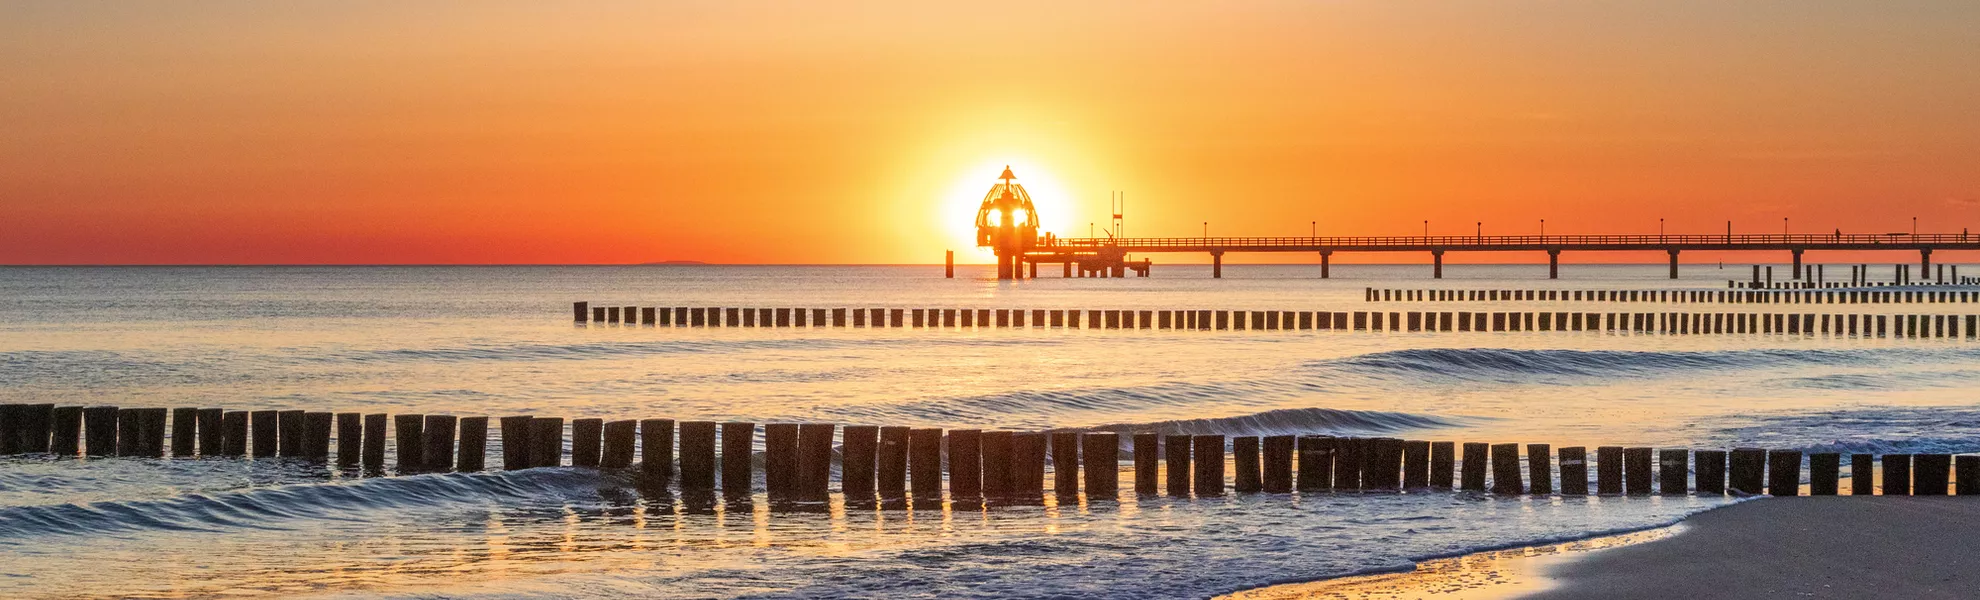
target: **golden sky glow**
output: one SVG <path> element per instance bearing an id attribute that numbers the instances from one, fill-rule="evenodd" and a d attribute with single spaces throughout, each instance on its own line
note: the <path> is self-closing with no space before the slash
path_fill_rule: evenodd
<path id="1" fill-rule="evenodd" d="M 0 3 L 0 263 L 619 263 L 670 260 L 787 263 L 931 263 L 947 248 L 975 262 L 968 220 L 1001 167 L 1009 163 L 1040 205 L 1046 230 L 1084 236 L 1091 221 L 1106 226 L 1109 190 L 1126 190 L 1131 235 L 1238 235 L 1336 234 L 1451 233 L 1533 233 L 1605 233 L 1654 231 L 1661 216 L 1673 232 L 1749 231 L 1857 232 L 1952 231 L 1980 223 L 1980 4 L 1968 2 L 1530 2 L 1002 3 L 967 8 L 949 3 L 18 2 Z"/>

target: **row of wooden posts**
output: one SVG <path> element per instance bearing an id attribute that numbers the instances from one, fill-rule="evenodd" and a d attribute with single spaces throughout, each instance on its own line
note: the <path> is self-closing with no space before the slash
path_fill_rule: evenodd
<path id="1" fill-rule="evenodd" d="M 1629 313 L 1580 312 L 1268 311 L 1187 310 L 929 309 L 800 309 L 678 308 L 658 314 L 688 314 L 689 319 L 654 324 L 654 307 L 590 307 L 580 301 L 578 315 L 604 312 L 600 323 L 652 325 L 663 327 L 843 327 L 890 328 L 913 327 L 1081 328 L 1092 329 L 1438 331 L 1597 331 L 1678 334 L 1822 334 L 1867 337 L 1972 337 L 1980 334 L 1980 315 L 1917 314 L 1713 313 L 1683 312 Z M 638 315 L 639 321 L 619 321 L 618 315 Z"/>
<path id="2" fill-rule="evenodd" d="M 1530 289 L 1398 289 L 1365 287 L 1365 302 L 1496 302 L 1503 301 L 1646 303 L 1688 304 L 1709 303 L 1736 304 L 1899 304 L 1980 302 L 1980 291 L 1916 290 L 1573 290 Z"/>
<path id="3" fill-rule="evenodd" d="M 1846 282 L 1830 282 L 1825 279 L 1825 265 L 1810 265 L 1804 268 L 1799 262 L 1799 252 L 1792 271 L 1792 280 L 1775 282 L 1773 266 L 1753 265 L 1750 281 L 1728 280 L 1728 288 L 1761 289 L 1801 289 L 1930 285 L 1943 285 L 1964 280 L 1958 273 L 1958 265 L 1939 264 L 1935 281 L 1929 265 L 1920 265 L 1925 281 L 1914 281 L 1910 263 L 1893 264 L 1893 279 L 1886 282 L 1872 281 L 1867 264 L 1852 265 Z M 1950 265 L 1950 278 L 1947 272 Z"/>
<path id="4" fill-rule="evenodd" d="M 564 466 L 621 469 L 637 466 L 644 486 L 677 485 L 682 492 L 753 493 L 755 447 L 761 430 L 765 490 L 774 497 L 823 501 L 829 494 L 835 456 L 840 464 L 839 491 L 852 501 L 873 497 L 1039 499 L 1050 471 L 1055 494 L 1110 499 L 1119 491 L 1121 433 L 1065 430 L 1030 432 L 796 423 L 575 419 L 552 417 L 498 417 L 503 469 Z M 1587 448 L 1524 444 L 1493 444 L 1316 435 L 1237 436 L 1129 433 L 1134 488 L 1137 493 L 1208 496 L 1236 492 L 1465 490 L 1503 494 L 1591 494 Z M 173 457 L 285 457 L 328 462 L 334 438 L 336 466 L 383 473 L 386 441 L 396 445 L 396 473 L 483 471 L 490 417 L 309 412 L 53 406 L 48 404 L 0 404 L 0 453 L 164 457 L 168 446 Z M 1800 494 L 1805 464 L 1812 495 L 1838 495 L 1842 454 L 1744 448 L 1729 451 L 1603 446 L 1594 453 L 1594 494 Z M 1850 494 L 1874 494 L 1880 465 L 1884 495 L 1980 495 L 1980 456 L 1941 454 L 1850 454 Z"/>

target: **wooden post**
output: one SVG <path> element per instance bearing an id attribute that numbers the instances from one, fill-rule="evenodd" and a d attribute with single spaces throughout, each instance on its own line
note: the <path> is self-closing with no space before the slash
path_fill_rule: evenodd
<path id="1" fill-rule="evenodd" d="M 898 426 L 884 426 L 879 429 L 879 444 L 877 452 L 876 485 L 880 496 L 884 498 L 899 498 L 905 496 L 907 476 L 907 462 L 909 442 L 909 428 Z"/>
<path id="2" fill-rule="evenodd" d="M 1084 435 L 1082 439 L 1082 454 L 1087 502 L 1118 500 L 1118 465 L 1119 443 L 1117 432 L 1092 432 Z"/>
<path id="3" fill-rule="evenodd" d="M 1163 446 L 1166 471 L 1166 493 L 1173 497 L 1187 497 L 1191 492 L 1191 459 L 1192 437 L 1188 435 L 1168 435 L 1163 437 Z"/>
<path id="4" fill-rule="evenodd" d="M 1046 434 L 1038 432 L 1019 432 L 1012 435 L 1012 468 L 1010 477 L 1015 501 L 1024 504 L 1042 504 L 1044 471 L 1048 440 Z"/>
<path id="5" fill-rule="evenodd" d="M 484 416 L 461 417 L 458 422 L 460 437 L 456 470 L 460 472 L 479 472 L 485 469 L 486 448 L 488 428 L 488 417 Z"/>
<path id="6" fill-rule="evenodd" d="M 1553 477 L 1551 465 L 1552 456 L 1550 444 L 1526 444 L 1528 470 L 1530 482 L 1530 493 L 1537 495 L 1553 494 Z"/>
<path id="7" fill-rule="evenodd" d="M 828 499 L 832 452 L 836 425 L 829 423 L 805 423 L 798 425 L 795 482 L 795 498 L 805 501 L 823 501 Z"/>
<path id="8" fill-rule="evenodd" d="M 216 452 L 217 455 L 238 457 L 247 455 L 249 413 L 244 411 L 223 411 L 221 416 L 219 429 L 221 442 Z"/>
<path id="9" fill-rule="evenodd" d="M 1221 496 L 1224 492 L 1224 435 L 1206 434 L 1192 436 L 1194 479 L 1194 491 L 1197 496 Z"/>
<path id="10" fill-rule="evenodd" d="M 630 467 L 634 463 L 638 424 L 638 420 L 615 420 L 602 424 L 602 447 L 599 466 L 608 469 L 622 469 Z M 464 459 L 466 452 L 466 420 L 463 420 L 463 441 L 462 450 Z"/>
<path id="11" fill-rule="evenodd" d="M 304 413 L 302 456 L 309 460 L 322 462 L 329 460 L 329 448 L 334 417 L 333 413 L 312 411 Z"/>
<path id="12" fill-rule="evenodd" d="M 1404 447 L 1404 441 L 1398 438 L 1383 437 L 1369 440 L 1369 455 L 1372 459 L 1364 469 L 1364 489 L 1393 492 L 1401 490 Z"/>
<path id="13" fill-rule="evenodd" d="M 1669 495 L 1681 495 L 1687 493 L 1687 484 L 1689 451 L 1685 449 L 1663 449 L 1658 451 L 1658 465 L 1659 493 Z"/>
<path id="14" fill-rule="evenodd" d="M 590 313 L 588 302 L 580 301 L 573 303 L 574 319 L 576 323 L 586 323 Z"/>
<path id="15" fill-rule="evenodd" d="M 943 431 L 938 428 L 918 428 L 909 430 L 908 441 L 908 462 L 913 497 L 918 500 L 941 500 L 943 491 L 941 448 L 943 439 Z M 916 508 L 927 509 L 939 508 L 939 504 L 935 506 L 923 507 L 917 503 Z"/>
<path id="16" fill-rule="evenodd" d="M 393 422 L 395 431 L 397 470 L 401 475 L 421 472 L 423 463 L 424 441 L 423 435 L 424 415 L 418 414 L 394 415 Z M 284 434 L 289 428 L 284 427 Z"/>
<path id="17" fill-rule="evenodd" d="M 1851 454 L 1851 495 L 1875 495 L 1874 472 L 1874 456 L 1866 453 Z"/>
<path id="18" fill-rule="evenodd" d="M 504 470 L 517 470 L 529 468 L 534 465 L 529 457 L 531 416 L 523 415 L 521 416 L 506 416 L 498 418 L 498 425 L 500 429 Z"/>
<path id="19" fill-rule="evenodd" d="M 946 443 L 949 492 L 951 501 L 956 501 L 979 498 L 982 492 L 981 485 L 982 468 L 981 457 L 981 431 L 976 429 L 949 430 Z"/>
<path id="20" fill-rule="evenodd" d="M 679 465 L 678 486 L 683 493 L 708 494 L 716 489 L 716 441 L 717 423 L 710 421 L 683 421 L 678 423 L 678 459 Z M 653 448 L 648 448 L 648 459 L 652 458 Z M 791 449 L 783 449 L 788 457 Z"/>
<path id="21" fill-rule="evenodd" d="M 191 457 L 196 453 L 197 431 L 197 419 L 198 409 L 194 407 L 171 408 L 171 455 L 175 457 Z M 47 437 L 42 435 L 40 442 L 43 447 L 36 452 L 46 451 Z"/>
<path id="22" fill-rule="evenodd" d="M 420 449 L 417 453 L 416 471 L 441 472 L 453 468 L 453 455 L 457 417 L 449 415 L 426 415 L 418 430 Z M 405 471 L 403 453 L 401 457 L 402 463 L 401 470 Z"/>
<path id="23" fill-rule="evenodd" d="M 1011 497 L 1011 473 L 1012 431 L 986 431 L 981 434 L 980 443 L 980 451 L 982 463 L 982 484 L 985 498 L 1004 499 Z"/>
<path id="24" fill-rule="evenodd" d="M 1646 495 L 1652 493 L 1653 474 L 1652 469 L 1653 448 L 1631 447 L 1624 450 L 1625 493 L 1629 495 Z"/>
<path id="25" fill-rule="evenodd" d="M 725 496 L 736 499 L 748 498 L 753 491 L 754 447 L 756 425 L 752 422 L 724 422 L 719 425 L 720 441 L 720 488 Z M 672 421 L 666 421 L 670 437 L 664 445 L 672 448 L 671 432 Z"/>
<path id="26" fill-rule="evenodd" d="M 363 415 L 359 413 L 337 413 L 337 456 L 336 465 L 341 469 L 355 468 L 359 465 L 362 457 L 362 427 Z M 202 435 L 203 453 L 205 441 Z"/>
<path id="27" fill-rule="evenodd" d="M 88 456 L 113 456 L 117 454 L 119 425 L 118 426 L 119 408 L 112 406 L 96 406 L 83 408 L 85 440 L 85 451 Z"/>
<path id="28" fill-rule="evenodd" d="M 1588 494 L 1588 477 L 1587 460 L 1585 447 L 1574 446 L 1560 448 L 1559 454 L 1561 477 L 1561 494 L 1566 495 L 1584 496 Z"/>
<path id="29" fill-rule="evenodd" d="M 1800 496 L 1802 452 L 1796 450 L 1769 450 L 1768 455 L 1768 494 L 1776 496 Z"/>
<path id="30" fill-rule="evenodd" d="M 1952 465 L 1952 456 L 1948 454 L 1916 454 L 1914 458 L 1914 477 L 1913 494 L 1921 496 L 1940 496 L 1947 495 Z"/>
<path id="31" fill-rule="evenodd" d="M 1968 455 L 1955 456 L 1955 474 L 1957 485 L 1955 494 L 1960 495 L 1980 495 L 1980 456 Z"/>
<path id="32" fill-rule="evenodd" d="M 1490 445 L 1486 443 L 1472 442 L 1463 443 L 1461 489 L 1469 491 L 1486 491 L 1487 462 Z"/>
<path id="33" fill-rule="evenodd" d="M 1729 487 L 1732 492 L 1749 495 L 1757 495 L 1763 492 L 1764 475 L 1767 453 L 1764 449 L 1750 448 L 1736 448 L 1729 454 Z"/>
<path id="34" fill-rule="evenodd" d="M 362 468 L 375 473 L 384 471 L 384 453 L 387 436 L 388 415 L 380 413 L 365 414 L 363 421 L 362 446 Z"/>
<path id="35" fill-rule="evenodd" d="M 1334 455 L 1334 440 L 1333 436 L 1311 435 L 1297 438 L 1298 452 L 1297 486 L 1300 491 L 1327 491 L 1332 489 L 1332 472 Z M 1182 458 L 1187 459 L 1186 451 Z"/>
<path id="36" fill-rule="evenodd" d="M 252 455 L 256 458 L 272 457 L 277 455 L 277 448 L 278 411 L 268 410 L 250 412 L 252 444 Z"/>
<path id="37" fill-rule="evenodd" d="M 1161 458 L 1158 454 L 1160 435 L 1152 432 L 1134 433 L 1132 440 L 1132 451 L 1135 468 L 1134 484 L 1136 493 L 1142 495 L 1153 495 L 1158 493 L 1160 487 L 1158 482 Z M 1163 311 L 1165 318 L 1169 311 Z"/>
<path id="38" fill-rule="evenodd" d="M 1911 495 L 1911 476 L 1912 455 L 1906 454 L 1886 454 L 1881 458 L 1883 477 L 1882 491 L 1884 495 L 1895 496 L 1906 496 Z"/>
<path id="39" fill-rule="evenodd" d="M 602 448 L 603 418 L 579 418 L 571 420 L 571 463 L 574 467 L 597 468 L 600 462 Z"/>
<path id="40" fill-rule="evenodd" d="M 1408 490 L 1420 490 L 1429 488 L 1431 468 L 1430 464 L 1431 443 L 1427 441 L 1410 440 L 1403 442 L 1402 448 L 1403 472 L 1402 488 Z"/>
<path id="41" fill-rule="evenodd" d="M 1525 493 L 1525 487 L 1522 478 L 1518 444 L 1511 443 L 1491 444 L 1489 448 L 1492 475 L 1491 490 L 1493 494 L 1516 495 Z"/>
<path id="42" fill-rule="evenodd" d="M 1080 433 L 1075 431 L 1059 431 L 1051 433 L 1051 455 L 1054 471 L 1055 495 L 1062 498 L 1071 498 L 1076 497 L 1080 488 L 1079 459 Z"/>
<path id="43" fill-rule="evenodd" d="M 1449 490 L 1453 488 L 1453 475 L 1456 463 L 1455 456 L 1455 443 L 1448 441 L 1436 441 L 1431 443 L 1430 450 L 1430 462 L 1429 485 L 1432 490 Z"/>
<path id="44" fill-rule="evenodd" d="M 877 456 L 879 427 L 862 425 L 847 425 L 844 430 L 841 488 L 848 504 L 867 504 L 873 500 L 875 488 L 874 471 Z"/>
<path id="45" fill-rule="evenodd" d="M 83 420 L 83 408 L 79 406 L 60 406 L 54 408 L 50 414 L 52 429 L 49 447 L 49 452 L 58 456 L 75 457 L 80 453 L 82 447 L 80 434 Z M 219 414 L 215 408 L 211 424 L 205 422 L 205 410 L 201 410 L 201 437 L 211 435 L 217 437 L 220 432 Z M 208 455 L 219 455 L 222 444 L 216 442 L 211 445 L 202 446 L 201 453 Z"/>
<path id="46" fill-rule="evenodd" d="M 1293 459 L 1297 437 L 1290 435 L 1263 437 L 1263 457 L 1262 492 L 1279 494 L 1293 492 Z M 1149 471 L 1153 472 L 1153 464 L 1151 460 Z M 1150 488 L 1154 487 L 1151 480 Z M 1137 458 L 1138 466 L 1141 461 Z"/>
<path id="47" fill-rule="evenodd" d="M 304 410 L 283 410 L 278 412 L 278 455 L 286 457 L 302 457 L 304 422 Z"/>
<path id="48" fill-rule="evenodd" d="M 1720 450 L 1699 450 L 1694 453 L 1696 489 L 1700 494 L 1724 494 L 1727 489 L 1727 452 Z"/>
<path id="49" fill-rule="evenodd" d="M 1838 493 L 1840 469 L 1840 454 L 1831 452 L 1809 454 L 1810 476 L 1810 496 L 1832 496 Z"/>
<path id="50" fill-rule="evenodd" d="M 157 458 L 165 456 L 165 444 L 168 410 L 163 408 L 140 409 L 142 417 L 140 456 Z M 44 418 L 41 430 L 44 434 L 39 443 L 45 452 L 46 442 L 46 422 Z"/>
<path id="51" fill-rule="evenodd" d="M 562 465 L 563 457 L 563 439 L 564 419 L 560 417 L 532 417 L 529 423 L 530 455 L 530 467 L 558 467 Z"/>
<path id="52" fill-rule="evenodd" d="M 1259 438 L 1255 436 L 1239 436 L 1231 438 L 1231 446 L 1235 471 L 1234 491 L 1238 493 L 1254 493 L 1261 490 L 1259 455 Z"/>
<path id="53" fill-rule="evenodd" d="M 1335 461 L 1333 489 L 1337 491 L 1358 491 L 1363 489 L 1362 467 L 1365 461 L 1363 456 L 1366 445 L 1362 439 L 1349 437 L 1341 437 L 1334 440 L 1335 454 Z"/>
<path id="54" fill-rule="evenodd" d="M 1604 495 L 1620 494 L 1624 492 L 1624 448 L 1617 446 L 1604 446 L 1597 448 L 1597 493 Z"/>

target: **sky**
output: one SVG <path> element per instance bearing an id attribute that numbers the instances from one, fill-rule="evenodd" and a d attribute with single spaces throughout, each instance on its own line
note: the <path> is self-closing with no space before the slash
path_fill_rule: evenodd
<path id="1" fill-rule="evenodd" d="M 1584 2 L 1456 1 L 845 3 L 665 2 L 162 2 L 9 0 L 0 17 L 0 264 L 408 264 L 633 263 L 680 260 L 732 263 L 939 263 L 951 248 L 962 262 L 983 262 L 970 228 L 977 204 L 1006 164 L 1038 201 L 1046 230 L 1077 237 L 1107 226 L 1109 193 L 1125 192 L 1127 236 L 1421 235 L 1473 234 L 1600 233 L 1689 232 L 1832 232 L 1959 231 L 1980 221 L 1980 2 Z M 1448 262 L 1545 261 L 1544 255 L 1451 255 Z M 1339 255 L 1336 262 L 1426 261 L 1428 256 Z M 1230 256 L 1230 262 L 1313 261 L 1315 256 Z M 1582 255 L 1564 261 L 1662 260 L 1663 256 Z"/>

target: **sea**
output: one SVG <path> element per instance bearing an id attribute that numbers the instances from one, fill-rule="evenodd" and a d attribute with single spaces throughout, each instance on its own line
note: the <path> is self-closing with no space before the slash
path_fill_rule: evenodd
<path id="1" fill-rule="evenodd" d="M 1325 310 L 1425 310 L 1425 304 L 1366 302 L 1363 289 L 1719 289 L 1750 274 L 1748 265 L 1688 265 L 1674 282 L 1660 265 L 1565 265 L 1558 281 L 1536 265 L 1452 265 L 1435 281 L 1426 265 L 1336 265 L 1325 280 L 1316 265 L 1227 265 L 1220 280 L 1205 266 L 1156 264 L 1152 278 L 996 280 L 991 269 L 967 265 L 946 279 L 940 266 L 693 266 L 0 267 L 0 403 L 175 407 L 858 424 L 1018 430 L 1109 427 L 1170 433 L 1355 435 L 1474 442 L 1709 448 L 1744 446 L 1844 452 L 1966 452 L 1980 450 L 1980 347 L 1965 339 L 1864 339 L 1830 335 L 997 329 L 675 328 L 572 323 L 570 303 L 655 306 Z M 1201 598 L 1267 585 L 1408 568 L 1414 560 L 1658 527 L 1732 500 L 1722 497 L 1503 497 L 1465 492 L 1242 494 L 1200 498 L 1138 497 L 1125 450 L 1118 497 L 1047 498 L 1043 506 L 918 505 L 912 510 L 834 502 L 820 511 L 773 511 L 766 501 L 693 507 L 668 491 L 643 490 L 625 473 L 570 467 L 499 471 L 499 441 L 490 439 L 490 472 L 372 477 L 291 459 L 0 457 L 0 598 L 253 596 L 534 598 L 683 597 Z M 1434 310 L 1707 311 L 1973 313 L 1971 305 L 1608 305 L 1586 302 L 1441 302 Z"/>

